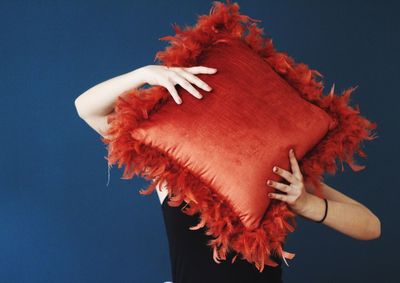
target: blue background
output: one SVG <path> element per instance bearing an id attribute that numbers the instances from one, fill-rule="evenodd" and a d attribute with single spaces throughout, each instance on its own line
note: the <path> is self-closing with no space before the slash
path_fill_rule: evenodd
<path id="1" fill-rule="evenodd" d="M 150 196 L 142 196 L 137 192 L 149 184 L 138 177 L 129 181 L 120 179 L 123 170 L 113 166 L 110 183 L 107 187 L 106 147 L 100 142 L 100 136 L 78 117 L 74 104 L 75 98 L 94 85 L 147 64 L 154 64 L 154 54 L 168 43 L 157 38 L 173 34 L 171 24 L 175 22 L 181 26 L 195 24 L 197 15 L 208 14 L 212 1 L 4 1 L 0 3 L 1 146 L 0 245 L 0 282 L 162 282 L 171 280 L 166 234 L 159 201 L 155 192 Z M 286 250 L 297 254 L 288 267 L 284 265 L 284 282 L 396 282 L 399 229 L 397 225 L 399 186 L 398 169 L 399 109 L 399 27 L 398 8 L 395 1 L 238 1 L 241 13 L 263 21 L 259 24 L 267 35 L 272 36 L 276 49 L 287 52 L 299 62 L 304 62 L 324 75 L 326 93 L 334 82 L 338 92 L 355 85 L 359 86 L 352 96 L 353 105 L 358 103 L 364 116 L 378 124 L 378 140 L 364 144 L 368 157 L 359 161 L 368 167 L 363 171 L 355 173 L 346 165 L 345 172 L 325 179 L 328 184 L 366 205 L 382 220 L 382 236 L 374 241 L 357 241 L 328 227 L 298 218 L 298 227 L 295 233 L 289 235 Z"/>

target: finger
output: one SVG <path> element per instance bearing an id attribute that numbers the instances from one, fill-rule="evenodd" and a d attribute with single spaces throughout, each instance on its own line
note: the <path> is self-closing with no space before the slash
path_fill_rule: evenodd
<path id="1" fill-rule="evenodd" d="M 193 74 L 197 74 L 201 73 L 206 74 L 212 74 L 216 72 L 218 70 L 214 68 L 211 68 L 203 66 L 194 66 L 192 67 L 188 67 L 182 68 L 185 70 Z"/>
<path id="2" fill-rule="evenodd" d="M 293 149 L 289 150 L 289 157 L 292 170 L 294 176 L 296 176 L 300 181 L 302 178 L 302 176 L 301 171 L 299 165 L 295 156 L 295 154 Z"/>
<path id="3" fill-rule="evenodd" d="M 281 176 L 289 182 L 292 183 L 296 183 L 297 181 L 297 179 L 288 171 L 277 166 L 274 166 L 272 171 Z"/>
<path id="4" fill-rule="evenodd" d="M 179 96 L 173 84 L 173 83 L 169 82 L 164 82 L 162 85 L 167 89 L 177 104 L 181 104 L 182 103 L 182 99 Z"/>
<path id="5" fill-rule="evenodd" d="M 199 99 L 200 99 L 203 97 L 200 93 L 200 92 L 195 89 L 190 83 L 181 76 L 174 72 L 170 74 L 170 76 L 172 80 L 173 80 L 180 85 L 186 90 L 194 96 Z"/>
<path id="6" fill-rule="evenodd" d="M 203 81 L 194 75 L 182 69 L 177 69 L 177 72 L 183 77 L 190 82 L 194 84 L 198 87 L 201 88 L 206 91 L 211 91 L 212 88 L 207 84 Z"/>
<path id="7" fill-rule="evenodd" d="M 272 198 L 273 199 L 277 199 L 283 201 L 287 202 L 286 201 L 288 200 L 286 195 L 282 194 L 274 193 L 268 193 L 268 197 Z"/>
<path id="8" fill-rule="evenodd" d="M 273 181 L 272 180 L 268 180 L 267 183 L 268 186 L 275 188 L 283 192 L 288 193 L 291 187 L 285 184 Z"/>

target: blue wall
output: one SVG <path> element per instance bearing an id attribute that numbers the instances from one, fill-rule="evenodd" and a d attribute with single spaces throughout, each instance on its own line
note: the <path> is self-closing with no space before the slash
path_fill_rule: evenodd
<path id="1" fill-rule="evenodd" d="M 162 282 L 171 280 L 166 237 L 159 200 L 156 195 L 140 196 L 138 190 L 147 186 L 147 182 L 139 178 L 127 181 L 120 179 L 123 170 L 114 167 L 111 171 L 111 183 L 107 186 L 106 150 L 98 134 L 79 118 L 74 107 L 74 99 L 95 84 L 153 62 L 154 54 L 168 43 L 157 38 L 173 34 L 171 24 L 195 24 L 196 15 L 208 14 L 211 1 L 0 1 L 1 117 L 0 124 L 2 148 L 0 178 L 0 282 Z M 285 249 L 296 254 L 289 267 L 284 266 L 284 282 L 394 282 L 397 276 L 395 266 L 398 261 L 394 254 L 400 234 L 396 222 L 400 186 L 398 177 L 399 103 L 398 87 L 399 75 L 399 21 L 395 1 L 238 1 L 242 13 L 261 20 L 265 33 L 273 38 L 277 50 L 286 51 L 298 61 L 304 62 L 324 75 L 327 91 L 333 82 L 340 91 L 355 85 L 359 86 L 352 98 L 366 117 L 378 123 L 378 140 L 364 144 L 368 157 L 359 161 L 368 168 L 355 174 L 347 166 L 344 173 L 326 179 L 327 183 L 363 203 L 379 216 L 382 222 L 382 236 L 375 241 L 356 241 L 326 226 L 299 219 L 297 231 L 289 236 Z"/>

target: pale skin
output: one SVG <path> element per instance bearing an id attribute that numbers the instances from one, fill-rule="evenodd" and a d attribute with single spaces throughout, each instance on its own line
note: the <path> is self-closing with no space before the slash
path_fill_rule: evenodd
<path id="1" fill-rule="evenodd" d="M 323 188 L 322 193 L 328 201 L 328 212 L 326 217 L 322 223 L 346 235 L 359 240 L 372 240 L 380 237 L 381 230 L 381 226 L 379 218 L 367 208 L 367 207 L 333 188 L 323 182 L 321 182 Z M 286 202 L 293 211 L 304 218 L 316 221 L 323 218 L 325 210 L 325 201 L 313 194 L 313 189 L 306 187 L 303 181 L 303 177 L 293 150 L 291 149 L 289 153 L 291 172 L 274 165 L 273 172 L 284 178 L 289 184 L 267 180 L 267 185 L 278 190 L 276 193 L 269 193 L 269 197 Z"/>
<path id="2" fill-rule="evenodd" d="M 201 94 L 192 84 L 206 91 L 211 91 L 211 87 L 197 77 L 196 74 L 216 74 L 216 69 L 203 66 L 197 66 L 188 68 L 180 67 L 168 67 L 160 65 L 148 65 L 110 79 L 96 85 L 86 91 L 76 98 L 75 106 L 79 116 L 93 129 L 102 136 L 109 127 L 106 117 L 113 112 L 115 102 L 118 96 L 126 92 L 146 84 L 164 86 L 169 92 L 178 106 L 183 102 L 174 86 L 179 84 L 195 97 L 201 99 Z M 379 238 L 381 233 L 381 224 L 379 218 L 364 205 L 322 182 L 322 193 L 328 201 L 328 213 L 322 224 L 329 226 L 337 231 L 355 239 L 364 240 L 370 240 Z M 276 189 L 276 193 L 271 193 L 271 197 L 287 203 L 296 214 L 310 220 L 321 220 L 325 211 L 325 202 L 314 194 L 312 189 L 305 186 L 302 175 L 295 154 L 289 151 L 289 157 L 292 172 L 279 168 L 275 173 L 283 177 L 289 184 L 274 182 L 265 185 Z"/>
<path id="3" fill-rule="evenodd" d="M 139 87 L 145 84 L 154 85 L 159 85 L 165 87 L 179 106 L 182 102 L 174 85 L 179 84 L 195 97 L 201 100 L 202 96 L 193 84 L 206 91 L 211 91 L 211 87 L 194 75 L 199 74 L 213 74 L 218 70 L 202 66 L 196 66 L 187 68 L 175 67 L 168 67 L 160 65 L 147 65 L 105 81 L 90 88 L 75 99 L 75 106 L 79 116 L 92 128 L 102 136 L 108 128 L 107 117 L 113 110 L 117 97 L 126 92 Z"/>

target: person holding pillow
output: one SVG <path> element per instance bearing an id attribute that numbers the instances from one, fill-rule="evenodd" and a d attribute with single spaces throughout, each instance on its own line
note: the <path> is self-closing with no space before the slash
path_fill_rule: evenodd
<path id="1" fill-rule="evenodd" d="M 209 247 L 205 244 L 208 239 L 202 229 L 190 232 L 189 227 L 197 224 L 197 215 L 190 216 L 183 214 L 180 210 L 186 203 L 178 207 L 173 207 L 166 205 L 167 192 L 165 188 L 156 189 L 162 207 L 170 248 L 171 267 L 174 283 L 185 282 L 262 282 L 282 282 L 282 270 L 281 265 L 274 267 L 267 266 L 261 274 L 255 267 L 244 260 L 238 260 L 234 263 L 225 262 L 217 264 L 211 260 Z M 287 203 L 296 214 L 308 220 L 324 224 L 341 233 L 358 240 L 371 240 L 379 238 L 381 233 L 381 224 L 379 219 L 372 211 L 362 204 L 328 185 L 323 182 L 323 193 L 326 197 L 326 201 L 314 195 L 313 190 L 304 185 L 302 173 L 299 167 L 295 152 L 289 151 L 288 156 L 291 167 L 291 172 L 276 166 L 274 173 L 283 177 L 286 183 L 270 181 L 265 185 L 277 189 L 277 193 L 270 193 L 270 197 Z M 202 96 L 192 84 L 206 91 L 210 91 L 211 87 L 197 77 L 196 74 L 214 74 L 218 70 L 204 66 L 184 67 L 168 67 L 161 65 L 147 65 L 95 85 L 76 98 L 75 105 L 78 115 L 93 129 L 103 137 L 108 128 L 107 116 L 113 112 L 116 99 L 123 93 L 147 84 L 152 85 L 159 85 L 165 87 L 179 106 L 183 102 L 174 86 L 178 84 L 201 101 Z M 198 270 L 206 271 L 198 273 Z"/>

